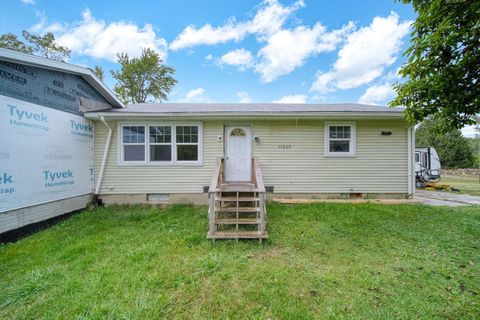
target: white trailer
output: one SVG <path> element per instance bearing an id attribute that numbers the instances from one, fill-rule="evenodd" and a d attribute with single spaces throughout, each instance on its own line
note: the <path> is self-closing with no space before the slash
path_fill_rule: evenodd
<path id="1" fill-rule="evenodd" d="M 432 147 L 420 147 L 415 149 L 415 165 L 416 181 L 419 186 L 423 187 L 426 182 L 438 182 L 440 179 L 440 174 L 441 164 L 437 151 Z"/>

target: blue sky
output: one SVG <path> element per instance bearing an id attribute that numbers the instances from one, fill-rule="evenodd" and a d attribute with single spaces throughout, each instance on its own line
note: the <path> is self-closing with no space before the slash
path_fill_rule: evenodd
<path id="1" fill-rule="evenodd" d="M 106 70 L 116 69 L 115 52 L 125 51 L 135 56 L 145 47 L 151 47 L 163 55 L 167 63 L 176 69 L 177 85 L 169 97 L 172 102 L 186 101 L 201 102 L 307 102 L 311 103 L 332 102 L 359 102 L 386 104 L 394 95 L 390 87 L 397 79 L 397 70 L 404 60 L 402 53 L 408 45 L 409 23 L 416 18 L 411 6 L 391 0 L 337 1 L 289 0 L 241 1 L 93 1 L 1 0 L 0 5 L 0 32 L 20 34 L 24 29 L 40 34 L 52 30 L 60 42 L 74 51 L 70 62 L 91 67 L 99 64 Z M 115 83 L 108 74 L 106 81 L 110 87 Z"/>

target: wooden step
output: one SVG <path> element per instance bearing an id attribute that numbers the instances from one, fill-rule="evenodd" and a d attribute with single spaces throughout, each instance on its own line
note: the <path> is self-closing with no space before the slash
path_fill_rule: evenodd
<path id="1" fill-rule="evenodd" d="M 228 184 L 223 184 L 215 191 L 220 192 L 254 192 L 258 191 L 255 187 L 255 185 L 251 183 L 226 183 Z"/>
<path id="2" fill-rule="evenodd" d="M 219 208 L 221 207 L 216 207 L 215 210 L 217 212 L 256 212 L 260 212 L 260 208 L 254 207 L 227 207 Z"/>
<path id="3" fill-rule="evenodd" d="M 261 200 L 257 197 L 220 197 L 216 197 L 215 199 L 216 201 L 231 202 L 237 202 L 235 201 L 244 202 L 252 202 Z"/>
<path id="4" fill-rule="evenodd" d="M 256 225 L 261 223 L 261 221 L 260 219 L 252 218 L 241 218 L 237 219 L 233 218 L 219 218 L 215 220 L 215 224 L 237 225 L 235 224 L 244 225 L 249 224 Z"/>
<path id="5" fill-rule="evenodd" d="M 260 231 L 222 231 L 220 232 L 208 233 L 207 236 L 208 239 L 264 239 L 268 238 L 267 232 L 263 233 Z"/>

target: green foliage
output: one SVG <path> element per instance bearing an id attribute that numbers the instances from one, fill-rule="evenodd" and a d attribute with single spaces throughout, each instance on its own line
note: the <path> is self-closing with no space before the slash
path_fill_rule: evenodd
<path id="1" fill-rule="evenodd" d="M 96 65 L 93 70 L 95 74 L 99 79 L 103 81 L 104 80 L 104 76 L 105 76 L 103 68 L 100 66 Z"/>
<path id="2" fill-rule="evenodd" d="M 480 209 L 473 207 L 448 208 L 411 205 L 340 204 L 324 203 L 308 205 L 286 205 L 272 204 L 268 206 L 268 229 L 270 238 L 263 246 L 256 241 L 216 241 L 214 245 L 205 238 L 208 227 L 207 207 L 179 206 L 163 208 L 151 206 L 112 206 L 83 212 L 63 222 L 13 244 L 0 246 L 0 319 L 7 319 L 473 319 L 479 319 L 480 268 Z"/>
<path id="3" fill-rule="evenodd" d="M 70 57 L 71 50 L 64 46 L 59 45 L 55 42 L 55 38 L 53 33 L 49 32 L 42 36 L 33 35 L 27 31 L 23 31 L 22 34 L 26 41 L 32 44 L 35 52 L 46 58 L 54 60 L 63 62 Z"/>
<path id="4" fill-rule="evenodd" d="M 406 106 L 407 120 L 412 124 L 420 122 L 425 118 L 434 114 L 440 122 L 442 130 L 459 129 L 465 125 L 474 123 L 474 116 L 480 112 L 480 81 L 479 77 L 480 63 L 480 1 L 456 0 L 401 0 L 405 3 L 412 3 L 418 16 L 413 25 L 413 30 L 411 34 L 411 45 L 405 53 L 409 60 L 400 70 L 400 74 L 408 80 L 404 83 L 398 83 L 393 86 L 399 95 L 391 102 L 391 106 Z"/>
<path id="5" fill-rule="evenodd" d="M 58 45 L 55 41 L 54 35 L 50 32 L 42 36 L 34 35 L 27 31 L 23 31 L 22 35 L 27 43 L 19 40 L 17 36 L 11 33 L 0 35 L 0 47 L 30 54 L 37 54 L 49 59 L 63 62 L 70 57 L 71 51 L 66 47 Z"/>
<path id="6" fill-rule="evenodd" d="M 440 129 L 439 122 L 435 119 L 425 119 L 423 123 L 416 129 L 416 146 L 421 147 L 434 147 L 439 155 L 442 167 L 451 168 L 462 168 L 471 167 L 473 164 L 473 155 L 471 147 L 467 138 L 463 137 L 461 131 L 457 129 L 451 129 L 447 131 Z"/>
<path id="7" fill-rule="evenodd" d="M 6 33 L 8 34 L 4 34 L 0 35 L 0 48 L 4 48 L 13 50 L 29 54 L 33 54 L 34 50 L 34 49 L 31 45 L 26 44 L 18 39 L 17 36 L 11 33 Z"/>
<path id="8" fill-rule="evenodd" d="M 118 82 L 114 89 L 125 103 L 137 103 L 161 101 L 167 99 L 167 95 L 177 82 L 172 76 L 176 72 L 173 68 L 163 65 L 161 58 L 154 50 L 147 48 L 142 51 L 142 55 L 137 58 L 130 58 L 127 53 L 123 53 L 117 54 L 118 62 L 121 66 L 121 71 L 112 71 L 112 75 Z"/>
<path id="9" fill-rule="evenodd" d="M 478 168 L 479 166 L 480 168 L 480 137 L 476 137 L 478 138 L 469 138 L 468 141 L 473 154 L 473 163 L 472 167 Z"/>

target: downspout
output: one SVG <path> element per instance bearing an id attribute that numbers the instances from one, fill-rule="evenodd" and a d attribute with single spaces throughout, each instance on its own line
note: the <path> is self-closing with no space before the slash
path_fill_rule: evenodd
<path id="1" fill-rule="evenodd" d="M 98 179 L 95 190 L 95 196 L 98 196 L 102 181 L 106 162 L 109 150 L 112 132 L 112 130 L 109 126 L 107 122 L 105 121 L 104 116 L 100 116 L 100 120 L 105 126 L 108 129 L 108 133 L 104 149 L 104 152 L 101 165 L 99 174 Z"/>

